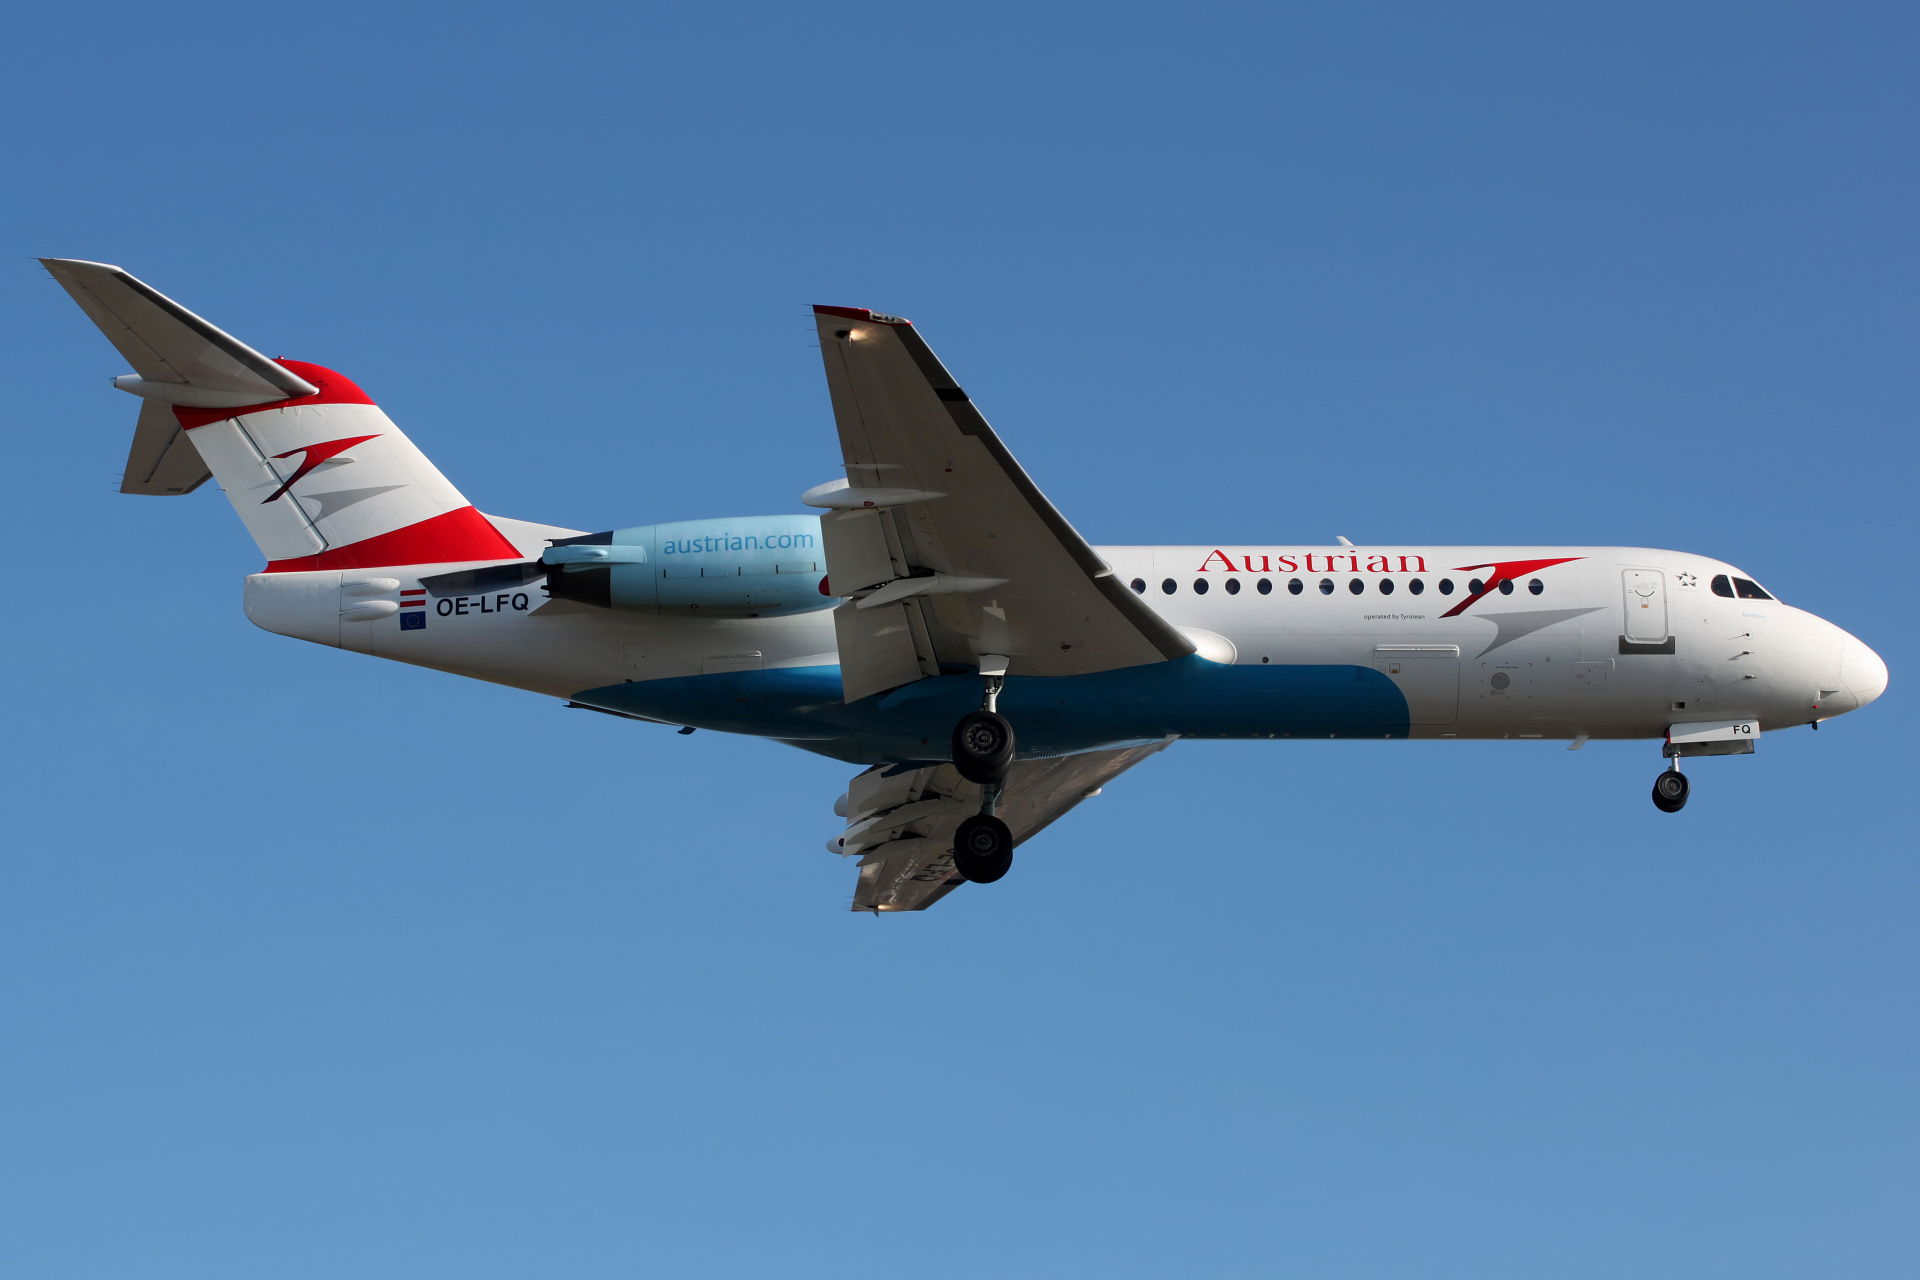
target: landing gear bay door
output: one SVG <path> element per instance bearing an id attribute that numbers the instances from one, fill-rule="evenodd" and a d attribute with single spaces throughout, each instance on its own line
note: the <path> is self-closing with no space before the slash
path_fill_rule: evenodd
<path id="1" fill-rule="evenodd" d="M 819 337 L 847 475 L 809 491 L 804 501 L 828 510 L 822 521 L 825 560 L 834 594 L 849 598 L 834 611 L 847 702 L 947 670 L 977 668 L 982 654 L 1006 656 L 1009 676 L 1076 675 L 1184 657 L 1194 646 L 1125 586 L 1034 484 L 909 322 L 860 308 L 815 307 Z"/>

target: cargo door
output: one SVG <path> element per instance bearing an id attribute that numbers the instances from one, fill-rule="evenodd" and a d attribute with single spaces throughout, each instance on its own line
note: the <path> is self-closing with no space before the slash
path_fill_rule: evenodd
<path id="1" fill-rule="evenodd" d="M 1460 650 L 1456 644 L 1378 644 L 1374 651 L 1374 666 L 1392 680 L 1406 698 L 1410 725 L 1451 725 L 1457 720 L 1460 673 Z"/>

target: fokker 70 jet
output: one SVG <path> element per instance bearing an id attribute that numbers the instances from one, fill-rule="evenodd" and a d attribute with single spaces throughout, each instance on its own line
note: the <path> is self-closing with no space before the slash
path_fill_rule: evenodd
<path id="1" fill-rule="evenodd" d="M 1438 739 L 1658 739 L 1670 764 L 1653 785 L 1653 803 L 1672 813 L 1689 797 L 1679 758 L 1751 752 L 1761 733 L 1817 723 L 1873 702 L 1888 682 L 1881 658 L 1838 626 L 1779 601 L 1743 569 L 1696 554 L 1634 547 L 1091 546 L 1045 496 L 908 320 L 856 307 L 813 308 L 846 473 L 800 495 L 821 514 L 744 516 L 584 531 L 480 514 L 355 383 L 326 367 L 263 355 L 113 265 L 45 258 L 45 266 L 134 369 L 113 383 L 141 400 L 122 491 L 181 496 L 216 478 L 268 562 L 244 582 L 247 618 L 278 634 L 523 688 L 634 721 L 762 736 L 864 767 L 834 806 L 847 825 L 828 847 L 858 860 L 856 911 L 922 910 L 964 883 L 1000 880 L 1017 846 L 1127 769 L 1179 739 Z"/>

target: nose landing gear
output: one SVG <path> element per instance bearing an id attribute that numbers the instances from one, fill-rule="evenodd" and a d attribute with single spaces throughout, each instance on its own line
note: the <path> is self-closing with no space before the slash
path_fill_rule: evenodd
<path id="1" fill-rule="evenodd" d="M 1658 777 L 1652 789 L 1652 799 L 1657 808 L 1668 813 L 1677 812 L 1685 806 L 1691 789 L 1688 779 L 1673 766 Z"/>
<path id="2" fill-rule="evenodd" d="M 984 884 L 999 880 L 1010 870 L 1014 842 L 1008 825 L 994 814 L 1014 752 L 1014 734 L 1011 724 L 997 712 L 997 699 L 1004 682 L 1004 659 L 998 659 L 1000 669 L 989 674 L 987 655 L 982 660 L 985 686 L 981 708 L 962 717 L 955 728 L 952 741 L 952 760 L 959 774 L 983 788 L 981 812 L 964 820 L 955 832 L 954 867 L 968 880 Z"/>

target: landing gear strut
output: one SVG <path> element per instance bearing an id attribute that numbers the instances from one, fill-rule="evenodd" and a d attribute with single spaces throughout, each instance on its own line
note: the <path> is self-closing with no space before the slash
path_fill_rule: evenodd
<path id="1" fill-rule="evenodd" d="M 1662 812 L 1672 813 L 1677 812 L 1685 806 L 1690 792 L 1690 785 L 1685 775 L 1678 771 L 1677 767 L 1671 766 L 1658 777 L 1652 789 L 1652 801 Z"/>
<path id="2" fill-rule="evenodd" d="M 997 710 L 997 699 L 1004 682 L 1004 660 L 983 655 L 982 664 L 985 685 L 981 707 L 961 718 L 953 733 L 952 760 L 961 776 L 982 786 L 981 812 L 964 820 L 956 831 L 953 857 L 955 868 L 968 880 L 982 884 L 997 881 L 1010 870 L 1014 843 L 1009 827 L 995 812 L 1014 753 L 1013 727 Z M 1000 670 L 989 672 L 989 661 L 997 662 Z"/>

